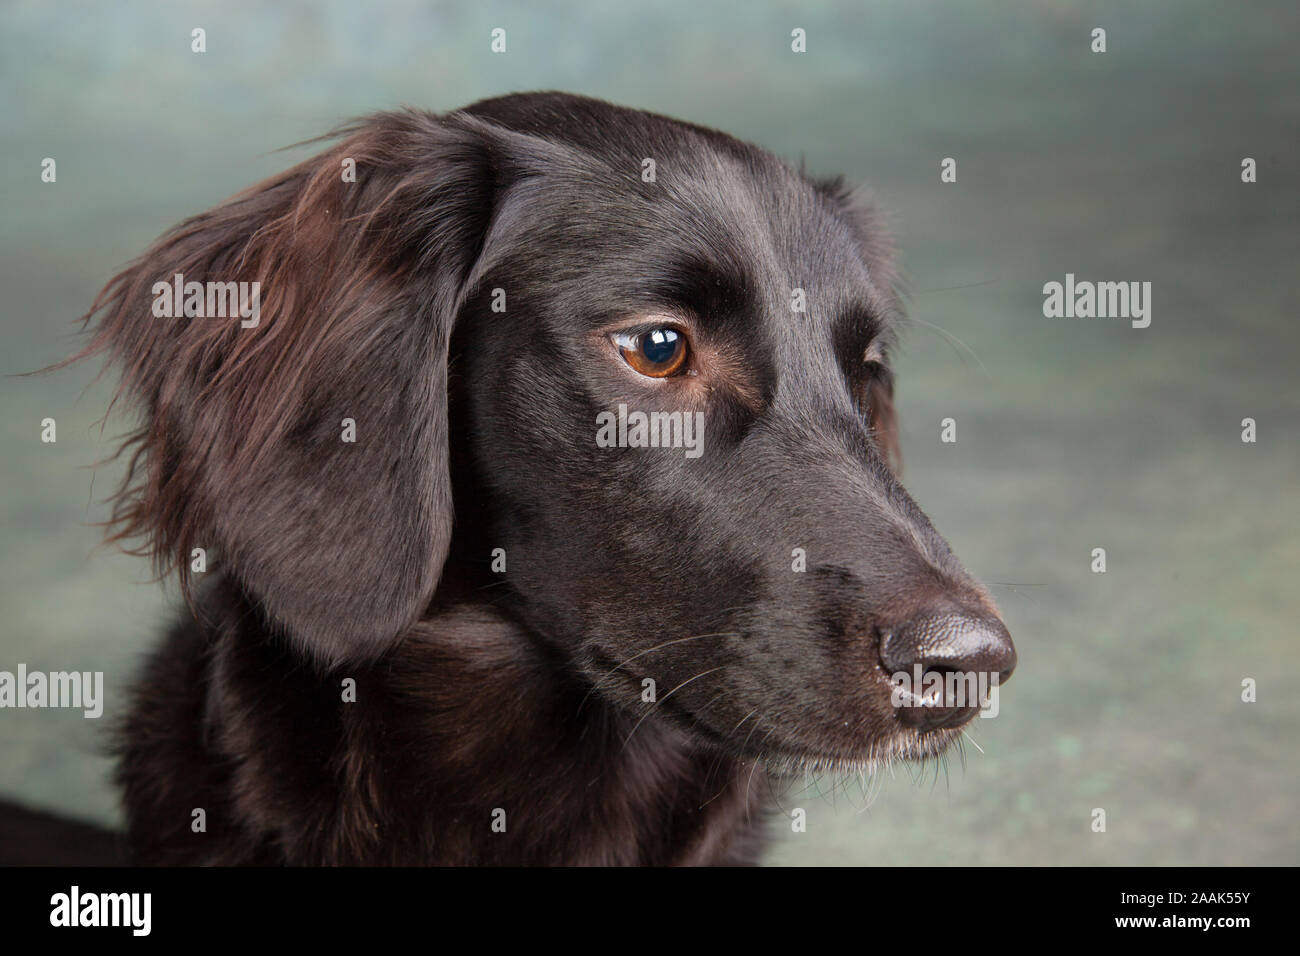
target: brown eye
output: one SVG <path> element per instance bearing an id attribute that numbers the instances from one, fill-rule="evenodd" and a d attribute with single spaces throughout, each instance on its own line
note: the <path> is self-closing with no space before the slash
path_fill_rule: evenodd
<path id="1" fill-rule="evenodd" d="M 669 377 L 684 368 L 689 351 L 685 335 L 669 327 L 661 327 L 642 333 L 616 335 L 615 340 L 624 359 L 637 372 L 648 377 L 659 378 Z"/>

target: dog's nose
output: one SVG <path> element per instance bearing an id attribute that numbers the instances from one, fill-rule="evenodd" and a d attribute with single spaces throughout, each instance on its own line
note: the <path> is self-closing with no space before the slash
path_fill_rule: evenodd
<path id="1" fill-rule="evenodd" d="M 880 659 L 896 688 L 894 699 L 902 723 L 925 730 L 957 726 L 969 720 L 986 700 L 990 689 L 1009 679 L 1017 660 L 1011 637 L 999 618 L 986 614 L 947 608 L 924 612 L 882 634 Z"/>

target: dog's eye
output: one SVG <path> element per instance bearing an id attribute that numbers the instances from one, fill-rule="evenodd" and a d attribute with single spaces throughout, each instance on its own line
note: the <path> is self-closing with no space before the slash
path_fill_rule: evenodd
<path id="1" fill-rule="evenodd" d="M 615 335 L 615 341 L 624 359 L 637 372 L 648 377 L 659 378 L 668 377 L 682 370 L 685 365 L 689 350 L 686 337 L 683 333 L 668 327 L 661 327 L 643 333 Z"/>

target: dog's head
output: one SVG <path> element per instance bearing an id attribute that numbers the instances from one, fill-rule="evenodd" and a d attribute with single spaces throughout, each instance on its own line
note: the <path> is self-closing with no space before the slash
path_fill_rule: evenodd
<path id="1" fill-rule="evenodd" d="M 500 605 L 617 705 L 644 709 L 734 753 L 823 764 L 937 752 L 979 704 L 931 692 L 893 687 L 894 673 L 1008 675 L 1016 657 L 994 608 L 898 482 L 890 365 L 893 276 L 879 229 L 838 184 L 812 181 L 766 153 L 710 130 L 581 98 L 538 93 L 491 100 L 446 116 L 385 113 L 353 126 L 330 151 L 176 227 L 104 290 L 91 315 L 102 314 L 91 349 L 109 350 L 144 415 L 133 466 L 117 502 L 120 535 L 144 535 L 153 554 L 187 572 L 194 549 L 206 548 L 280 629 L 316 660 L 335 665 L 380 654 L 451 588 Z M 243 315 L 213 316 L 211 283 L 248 283 Z M 169 318 L 157 304 L 172 293 L 187 314 Z"/>

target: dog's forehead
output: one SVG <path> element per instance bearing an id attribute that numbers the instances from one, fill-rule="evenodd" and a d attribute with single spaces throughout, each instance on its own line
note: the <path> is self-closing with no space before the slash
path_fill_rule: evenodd
<path id="1" fill-rule="evenodd" d="M 883 326 L 891 299 L 888 276 L 873 276 L 874 262 L 864 250 L 842 198 L 767 151 L 723 133 L 657 115 L 575 97 L 546 94 L 518 96 L 477 105 L 474 112 L 528 137 L 516 146 L 529 173 L 515 188 L 518 199 L 508 221 L 530 242 L 512 260 L 554 293 L 551 314 L 566 325 L 606 323 L 618 311 L 634 311 L 639 301 L 666 300 L 700 313 L 706 321 L 743 301 L 744 326 L 770 328 L 784 352 L 796 351 L 869 314 Z"/>
<path id="2" fill-rule="evenodd" d="M 823 195 L 807 180 L 775 157 L 755 149 L 747 162 L 711 149 L 689 156 L 679 167 L 669 170 L 662 180 L 668 200 L 684 213 L 677 226 L 703 234 L 710 240 L 724 240 L 732 247 L 743 252 L 749 262 L 771 271 L 814 270 L 837 257 L 855 258 L 851 241 Z"/>
<path id="3" fill-rule="evenodd" d="M 879 294 L 862 251 L 829 197 L 789 166 L 756 150 L 751 162 L 704 146 L 665 155 L 649 182 L 595 167 L 558 171 L 549 186 L 540 180 L 535 186 L 550 214 L 530 215 L 530 222 L 558 241 L 549 247 L 569 265 L 579 256 L 601 286 L 626 286 L 630 292 L 654 287 L 657 280 L 689 289 L 741 289 L 752 305 L 768 309 L 784 308 L 810 315 L 815 320 L 859 306 L 866 308 Z"/>

